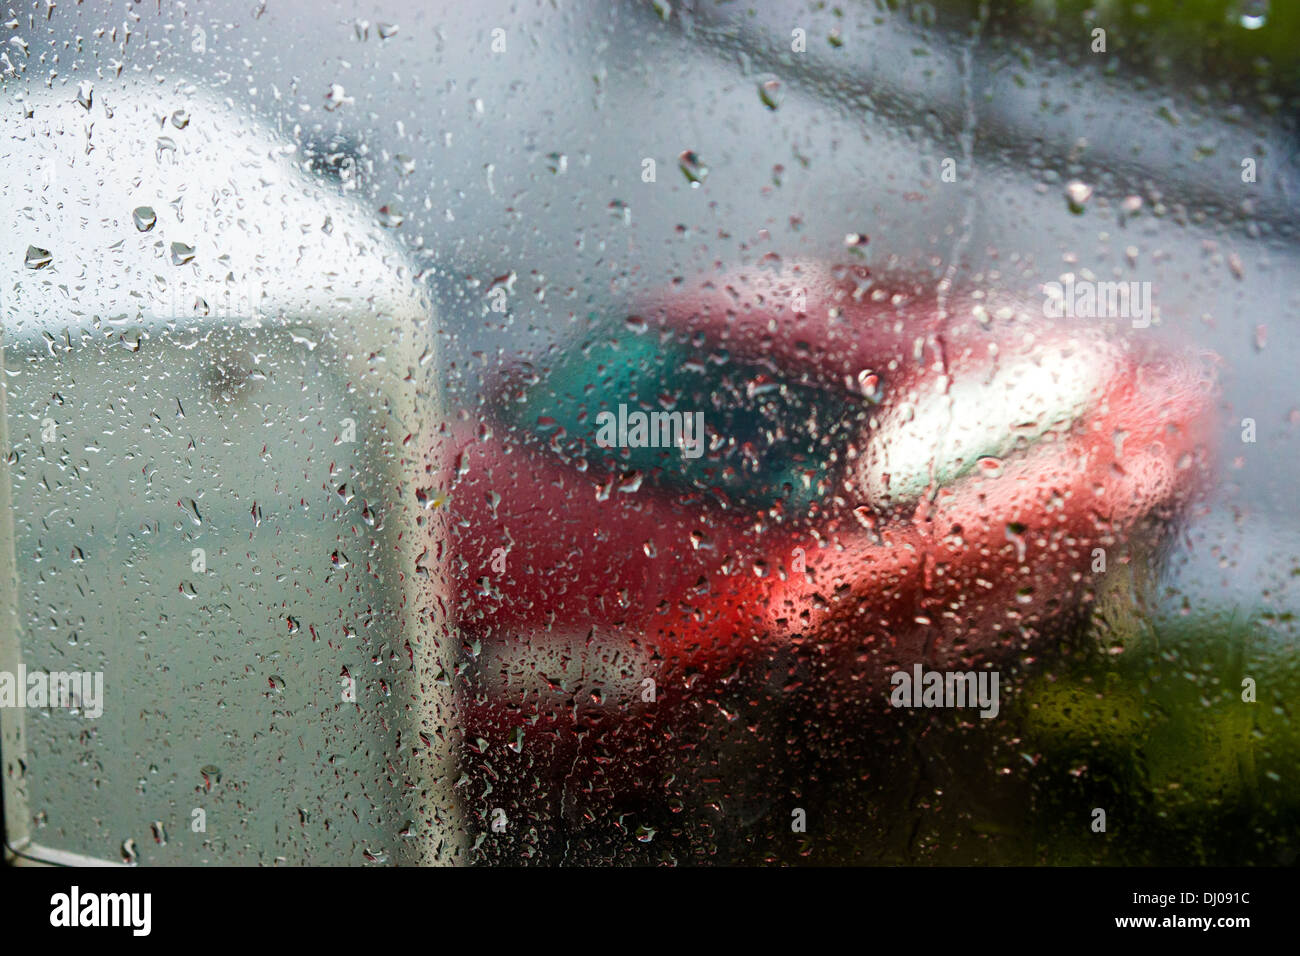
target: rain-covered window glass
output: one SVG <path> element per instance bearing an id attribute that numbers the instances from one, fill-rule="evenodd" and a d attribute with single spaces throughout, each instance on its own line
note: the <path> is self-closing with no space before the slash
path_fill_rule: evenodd
<path id="1" fill-rule="evenodd" d="M 3 457 L 0 485 L 0 748 L 6 848 L 21 861 L 159 864 L 1291 864 L 1300 846 L 1297 453 L 1300 431 L 1297 234 L 1298 7 L 1273 0 L 978 2 L 348 2 L 74 3 L 20 0 L 0 22 L 0 291 Z"/>

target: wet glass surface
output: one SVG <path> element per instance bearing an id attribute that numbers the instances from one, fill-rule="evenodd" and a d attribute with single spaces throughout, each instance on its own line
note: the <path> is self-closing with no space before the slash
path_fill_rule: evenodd
<path id="1" fill-rule="evenodd" d="M 37 859 L 65 854 L 143 864 L 1294 863 L 1297 849 L 1296 599 L 1300 538 L 1293 505 L 1297 430 L 1296 13 L 1280 3 L 881 3 L 316 4 L 20 5 L 3 25 L 3 306 L 5 618 L 0 646 L 4 801 L 8 845 Z M 87 676 L 75 700 L 29 702 L 19 671 Z"/>

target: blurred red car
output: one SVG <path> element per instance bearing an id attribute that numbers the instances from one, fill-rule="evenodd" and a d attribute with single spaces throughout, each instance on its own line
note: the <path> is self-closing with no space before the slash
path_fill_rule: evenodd
<path id="1" fill-rule="evenodd" d="M 1076 322 L 1046 320 L 1034 303 L 955 301 L 872 288 L 864 269 L 805 265 L 782 272 L 740 272 L 667 293 L 616 328 L 598 326 L 551 369 L 509 364 L 486 407 L 519 411 L 458 439 L 459 480 L 452 494 L 460 626 L 466 634 L 470 737 L 548 750 L 534 767 L 542 777 L 572 775 L 584 740 L 615 780 L 648 763 L 662 772 L 674 749 L 649 743 L 688 739 L 729 683 L 800 695 L 867 710 L 886 707 L 888 674 L 898 668 L 983 668 L 1037 653 L 1045 635 L 1089 602 L 1103 573 L 1165 535 L 1206 472 L 1211 372 L 1199 359 L 1148 353 Z M 694 462 L 679 448 L 602 448 L 595 439 L 598 413 L 619 406 L 703 413 L 708 449 Z"/>

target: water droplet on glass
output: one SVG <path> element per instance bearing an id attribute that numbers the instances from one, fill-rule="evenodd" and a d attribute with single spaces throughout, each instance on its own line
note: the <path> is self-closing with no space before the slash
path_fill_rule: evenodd
<path id="1" fill-rule="evenodd" d="M 1076 214 L 1083 213 L 1085 205 L 1093 194 L 1093 188 L 1089 185 L 1078 180 L 1072 180 L 1066 185 L 1065 194 L 1070 210 Z"/>
<path id="2" fill-rule="evenodd" d="M 423 509 L 428 510 L 439 507 L 449 500 L 435 489 L 429 488 L 416 489 L 416 499 Z"/>
<path id="3" fill-rule="evenodd" d="M 83 82 L 78 86 L 77 101 L 82 107 L 88 111 L 91 109 L 93 101 L 93 85 L 89 82 Z"/>
<path id="4" fill-rule="evenodd" d="M 379 208 L 379 221 L 381 225 L 386 228 L 397 228 L 401 226 L 404 221 L 404 214 L 395 207 L 391 205 L 385 205 Z"/>
<path id="5" fill-rule="evenodd" d="M 330 86 L 325 98 L 325 109 L 328 111 L 334 111 L 346 103 L 351 102 L 351 98 L 347 96 L 344 87 L 336 83 Z"/>
<path id="6" fill-rule="evenodd" d="M 1026 554 L 1026 543 L 1024 534 L 1027 529 L 1023 524 L 1013 522 L 1007 524 L 1005 528 L 1005 537 L 1007 541 L 1016 544 L 1018 556 L 1017 560 L 1023 564 Z"/>
<path id="7" fill-rule="evenodd" d="M 138 231 L 143 232 L 147 232 L 151 230 L 156 223 L 156 215 L 154 210 L 148 206 L 135 207 L 132 214 L 134 224 Z"/>
<path id="8" fill-rule="evenodd" d="M 32 269 L 40 269 L 49 265 L 52 261 L 52 254 L 47 250 L 29 244 L 26 252 L 25 261 L 26 267 Z"/>
<path id="9" fill-rule="evenodd" d="M 138 854 L 134 839 L 129 838 L 124 840 L 121 846 L 121 857 L 123 862 L 129 865 L 136 865 L 138 862 Z"/>
<path id="10" fill-rule="evenodd" d="M 766 78 L 759 83 L 758 92 L 761 102 L 770 110 L 777 110 L 784 99 L 784 88 L 777 78 Z"/>
<path id="11" fill-rule="evenodd" d="M 187 111 L 183 109 L 178 109 L 171 115 L 171 123 L 177 129 L 184 129 L 188 125 L 190 117 Z"/>
<path id="12" fill-rule="evenodd" d="M 171 257 L 173 265 L 183 265 L 193 260 L 195 256 L 195 248 L 182 242 L 173 242 L 171 245 Z"/>
<path id="13" fill-rule="evenodd" d="M 857 374 L 857 385 L 861 395 L 873 404 L 877 404 L 883 399 L 883 387 L 879 375 L 868 369 L 864 369 Z"/>
<path id="14" fill-rule="evenodd" d="M 1228 269 L 1237 280 L 1243 279 L 1245 270 L 1244 264 L 1238 253 L 1234 252 L 1229 253 L 1227 260 Z"/>
<path id="15" fill-rule="evenodd" d="M 1247 30 L 1257 30 L 1266 25 L 1267 17 L 1269 10 L 1269 0 L 1246 0 L 1242 5 L 1242 11 L 1239 18 L 1240 25 Z"/>
<path id="16" fill-rule="evenodd" d="M 204 791 L 210 792 L 214 786 L 220 783 L 221 779 L 221 769 L 215 765 L 209 764 L 204 766 L 200 769 L 200 773 L 203 780 Z"/>
<path id="17" fill-rule="evenodd" d="M 709 170 L 694 151 L 688 150 L 681 153 L 678 158 L 681 171 L 693 188 L 697 188 L 704 180 L 708 176 Z"/>

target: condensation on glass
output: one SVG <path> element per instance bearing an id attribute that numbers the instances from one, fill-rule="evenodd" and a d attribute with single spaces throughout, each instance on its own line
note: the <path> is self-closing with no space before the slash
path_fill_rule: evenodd
<path id="1" fill-rule="evenodd" d="M 89 5 L 37 4 L 3 27 L 3 285 L 5 623 L 0 668 L 103 672 L 103 716 L 40 708 L 0 712 L 7 840 L 30 857 L 148 863 L 1294 863 L 1297 850 L 1296 607 L 1297 269 L 1297 13 L 1255 0 L 1097 10 L 1082 0 L 1006 5 L 950 0 L 844 3 L 298 3 L 132 7 L 119 23 Z M 890 694 L 913 666 L 999 676 L 1000 702 L 985 715 Z"/>

